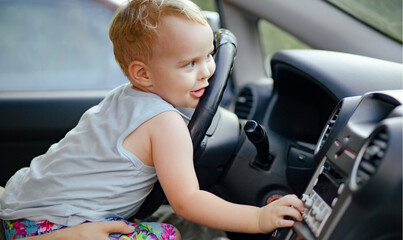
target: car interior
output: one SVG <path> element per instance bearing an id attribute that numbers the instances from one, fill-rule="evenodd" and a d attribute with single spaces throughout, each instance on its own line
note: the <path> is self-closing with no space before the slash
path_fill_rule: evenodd
<path id="1" fill-rule="evenodd" d="M 226 232 L 228 239 L 285 239 L 289 240 L 340 239 L 362 239 L 393 240 L 402 239 L 402 181 L 403 81 L 402 42 L 392 38 L 336 7 L 332 0 L 326 1 L 313 0 L 263 1 L 216 0 L 217 13 L 205 13 L 216 36 L 216 72 L 210 81 L 210 86 L 196 110 L 180 109 L 188 118 L 188 127 L 193 140 L 195 168 L 201 187 L 231 202 L 261 206 L 287 194 L 296 194 L 304 203 L 303 221 L 295 223 L 293 227 L 280 229 L 268 234 L 249 234 Z M 76 125 L 83 112 L 101 101 L 110 88 L 105 89 L 55 90 L 0 90 L 0 186 L 5 186 L 8 180 L 18 169 L 28 166 L 34 157 L 43 153 Z M 303 41 L 310 49 L 283 49 L 268 57 L 264 54 L 258 22 L 265 20 Z M 137 214 L 136 218 L 150 217 L 161 205 L 168 205 L 159 186 L 153 192 Z M 7 81 L 7 75 L 0 74 L 0 81 Z M 111 1 L 107 1 L 109 9 L 116 9 Z"/>

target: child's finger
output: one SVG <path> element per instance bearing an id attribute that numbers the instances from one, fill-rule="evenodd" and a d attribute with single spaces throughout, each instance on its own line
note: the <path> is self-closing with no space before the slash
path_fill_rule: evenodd
<path id="1" fill-rule="evenodd" d="M 295 221 L 288 219 L 279 219 L 277 222 L 277 226 L 278 224 L 277 228 L 290 227 L 292 227 L 294 225 Z"/>
<path id="2" fill-rule="evenodd" d="M 283 216 L 289 219 L 290 217 L 294 219 L 294 220 L 301 221 L 303 219 L 300 211 L 291 206 L 283 206 L 281 209 L 282 216 Z"/>
<path id="3" fill-rule="evenodd" d="M 292 206 L 296 209 L 300 211 L 301 213 L 304 209 L 304 206 L 302 201 L 295 195 L 287 195 L 281 198 L 282 202 L 283 205 Z"/>
<path id="4" fill-rule="evenodd" d="M 289 216 L 293 217 L 295 220 L 299 221 L 302 221 L 303 219 L 301 212 L 295 209 L 293 210 L 296 210 L 291 213 L 293 214 Z"/>
<path id="5" fill-rule="evenodd" d="M 129 225 L 122 221 L 106 221 L 99 224 L 104 224 L 105 225 L 101 226 L 104 231 L 108 233 L 119 233 L 128 234 L 133 232 L 134 231 L 134 227 Z"/>

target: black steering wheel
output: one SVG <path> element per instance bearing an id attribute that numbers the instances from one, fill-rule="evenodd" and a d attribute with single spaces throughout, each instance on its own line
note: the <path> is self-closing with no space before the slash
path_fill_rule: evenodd
<path id="1" fill-rule="evenodd" d="M 220 29 L 215 32 L 215 52 L 214 57 L 216 64 L 216 70 L 212 77 L 209 80 L 209 86 L 204 94 L 201 98 L 198 105 L 195 110 L 189 123 L 188 128 L 192 139 L 194 154 L 194 161 L 198 162 L 200 154 L 196 154 L 200 149 L 200 145 L 203 140 L 217 110 L 227 84 L 228 79 L 233 66 L 236 53 L 236 38 L 231 32 L 225 29 Z M 154 187 L 138 211 L 133 218 L 142 219 L 149 216 L 157 210 L 164 202 L 166 198 L 159 182 L 157 181 Z"/>

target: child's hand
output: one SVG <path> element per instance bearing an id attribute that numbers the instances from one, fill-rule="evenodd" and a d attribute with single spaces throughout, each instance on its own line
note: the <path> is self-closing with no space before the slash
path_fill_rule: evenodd
<path id="1" fill-rule="evenodd" d="M 25 238 L 23 239 L 30 240 L 73 240 L 77 239 L 94 240 L 109 240 L 109 234 L 114 233 L 119 233 L 128 234 L 134 232 L 134 228 L 128 225 L 122 221 L 106 221 L 104 222 L 95 222 L 79 224 L 79 225 L 58 230 L 42 235 Z"/>
<path id="2" fill-rule="evenodd" d="M 271 232 L 277 228 L 288 227 L 293 227 L 295 219 L 296 220 L 301 222 L 302 218 L 301 212 L 305 209 L 304 208 L 302 201 L 298 199 L 296 195 L 287 195 L 273 202 L 262 208 L 259 219 L 259 226 L 262 232 L 266 233 Z M 285 219 L 286 216 L 291 217 L 291 219 L 289 218 Z"/>
<path id="3" fill-rule="evenodd" d="M 75 235 L 79 235 L 81 237 L 78 239 L 94 239 L 98 240 L 102 239 L 109 240 L 109 234 L 114 233 L 119 233 L 128 234 L 133 232 L 134 231 L 134 227 L 128 225 L 122 221 L 106 221 L 104 222 L 98 222 L 84 223 L 79 225 L 75 227 L 76 229 L 71 228 L 71 229 Z"/>

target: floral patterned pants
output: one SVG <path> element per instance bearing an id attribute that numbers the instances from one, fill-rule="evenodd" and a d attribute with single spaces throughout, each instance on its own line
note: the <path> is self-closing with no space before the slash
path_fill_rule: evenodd
<path id="1" fill-rule="evenodd" d="M 135 223 L 131 223 L 121 219 L 117 219 L 106 219 L 109 221 L 116 221 L 120 220 L 126 222 L 126 223 L 135 227 L 135 232 L 126 235 L 119 233 L 110 234 L 109 238 L 112 240 L 176 240 L 176 234 L 175 229 L 172 225 L 168 224 L 152 222 Z M 3 225 L 5 232 L 6 240 L 17 239 L 26 237 L 39 235 L 48 233 L 55 230 L 66 228 L 66 226 L 59 225 L 45 220 L 39 221 L 32 221 L 24 219 L 17 220 L 7 220 L 3 221 Z"/>

